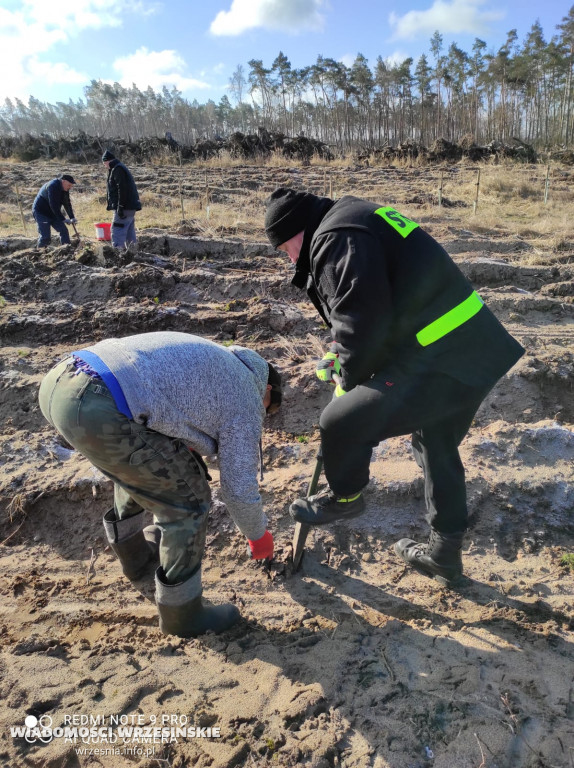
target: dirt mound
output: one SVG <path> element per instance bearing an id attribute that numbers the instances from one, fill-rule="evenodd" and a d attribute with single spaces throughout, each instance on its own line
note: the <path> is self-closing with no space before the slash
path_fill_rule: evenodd
<path id="1" fill-rule="evenodd" d="M 314 376 L 314 364 L 329 336 L 305 297 L 290 286 L 290 266 L 264 243 L 152 231 L 142 234 L 138 250 L 120 254 L 102 244 L 37 250 L 32 240 L 7 236 L 0 245 L 0 389 L 0 434 L 1 681 L 2 765 L 62 768 L 98 765 L 117 767 L 279 765 L 416 768 L 464 766 L 568 766 L 574 742 L 572 661 L 572 573 L 562 562 L 573 535 L 574 401 L 572 397 L 574 302 L 571 265 L 520 263 L 531 247 L 512 238 L 489 238 L 442 224 L 443 241 L 486 302 L 527 349 L 527 354 L 486 399 L 463 446 L 472 522 L 465 544 L 466 581 L 458 591 L 447 590 L 402 567 L 391 550 L 397 537 L 424 535 L 424 489 L 407 437 L 388 440 L 374 451 L 366 513 L 355 521 L 311 533 L 301 573 L 292 573 L 289 501 L 306 490 L 318 445 L 318 419 L 331 394 Z M 49 368 L 71 350 L 109 336 L 170 328 L 249 346 L 279 365 L 287 382 L 284 409 L 270 420 L 264 438 L 265 476 L 261 488 L 278 549 L 269 570 L 248 560 L 245 540 L 235 529 L 218 495 L 217 466 L 212 467 L 214 493 L 204 570 L 205 592 L 210 599 L 236 601 L 244 619 L 227 634 L 186 641 L 164 636 L 158 631 L 152 577 L 130 584 L 106 544 L 100 518 L 111 502 L 110 483 L 45 424 L 37 405 L 38 384 Z M 110 743 L 99 733 L 91 743 L 55 738 L 46 743 L 9 734 L 30 716 L 59 728 L 81 715 L 117 732 L 117 717 L 139 722 L 220 729 L 220 737 L 179 735 L 171 741 Z M 393 181 L 408 190 L 412 177 L 397 173 Z"/>
<path id="2" fill-rule="evenodd" d="M 359 152 L 358 159 L 363 160 L 373 157 L 379 161 L 383 160 L 389 162 L 395 160 L 410 161 L 421 158 L 430 163 L 456 163 L 464 158 L 473 162 L 492 160 L 497 162 L 504 159 L 512 159 L 520 162 L 533 163 L 538 162 L 538 155 L 534 148 L 518 139 L 512 139 L 512 143 L 506 143 L 499 141 L 493 141 L 486 145 L 477 145 L 470 136 L 464 136 L 457 142 L 452 142 L 442 137 L 437 139 L 428 147 L 411 139 L 402 142 L 395 146 L 388 146 L 370 147 Z M 551 158 L 569 164 L 570 160 L 568 153 L 557 153 L 552 153 Z"/>
<path id="3" fill-rule="evenodd" d="M 86 163 L 99 161 L 105 148 L 113 150 L 125 161 L 140 163 L 147 162 L 158 157 L 173 155 L 174 163 L 179 159 L 188 161 L 212 159 L 219 156 L 222 151 L 227 151 L 233 157 L 239 157 L 247 159 L 269 155 L 274 151 L 288 158 L 307 162 L 315 155 L 326 160 L 333 159 L 333 155 L 327 145 L 316 139 L 299 136 L 291 138 L 279 132 L 270 132 L 261 127 L 257 134 L 233 133 L 229 138 L 201 139 L 190 145 L 178 143 L 168 132 L 164 138 L 152 137 L 131 141 L 116 137 L 94 137 L 81 133 L 76 137 L 55 139 L 47 135 L 15 137 L 0 136 L 0 157 L 16 159 L 23 162 L 35 160 L 56 158 L 70 162 Z"/>

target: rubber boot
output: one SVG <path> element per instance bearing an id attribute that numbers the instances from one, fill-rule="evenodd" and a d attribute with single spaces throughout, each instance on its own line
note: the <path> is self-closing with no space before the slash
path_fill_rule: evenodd
<path id="1" fill-rule="evenodd" d="M 165 635 L 176 635 L 183 638 L 189 638 L 196 637 L 210 631 L 218 634 L 226 630 L 236 623 L 240 617 L 239 611 L 234 605 L 226 604 L 215 606 L 204 606 L 202 599 L 201 571 L 199 567 L 186 581 L 175 584 L 168 584 L 163 570 L 160 566 L 156 571 L 155 577 L 156 589 L 156 602 L 159 614 L 159 628 Z"/>
<path id="2" fill-rule="evenodd" d="M 134 516 L 120 520 L 116 515 L 115 508 L 111 508 L 104 514 L 103 521 L 109 545 L 119 559 L 124 575 L 131 580 L 136 580 L 144 576 L 149 564 L 158 557 L 146 540 L 143 530 L 144 515 L 143 511 Z"/>
<path id="3" fill-rule="evenodd" d="M 427 543 L 419 543 L 407 538 L 402 539 L 394 545 L 395 552 L 408 564 L 420 572 L 433 578 L 444 586 L 454 585 L 462 577 L 463 571 L 461 554 L 464 531 L 448 534 L 442 533 L 431 527 L 431 532 Z"/>

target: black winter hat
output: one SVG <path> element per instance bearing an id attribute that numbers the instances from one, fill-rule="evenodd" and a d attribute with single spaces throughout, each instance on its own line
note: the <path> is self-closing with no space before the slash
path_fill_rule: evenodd
<path id="1" fill-rule="evenodd" d="M 282 378 L 280 373 L 272 364 L 268 362 L 268 379 L 267 383 L 271 386 L 270 395 L 271 393 L 270 403 L 271 405 L 276 404 L 280 407 L 282 400 Z"/>
<path id="2" fill-rule="evenodd" d="M 106 162 L 115 159 L 115 155 L 108 149 L 106 149 L 102 157 L 102 162 Z"/>
<path id="3" fill-rule="evenodd" d="M 62 174 L 60 177 L 61 180 L 66 181 L 74 185 L 76 183 L 73 177 L 69 174 Z"/>
<path id="4" fill-rule="evenodd" d="M 289 240 L 300 232 L 304 230 L 314 209 L 316 196 L 309 193 L 300 192 L 284 187 L 278 187 L 270 196 L 266 202 L 265 229 L 272 246 L 276 248 Z"/>

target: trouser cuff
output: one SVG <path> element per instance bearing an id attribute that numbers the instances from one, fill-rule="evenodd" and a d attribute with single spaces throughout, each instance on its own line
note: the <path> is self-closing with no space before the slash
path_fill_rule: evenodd
<path id="1" fill-rule="evenodd" d="M 141 530 L 144 525 L 144 514 L 143 510 L 132 516 L 119 520 L 115 508 L 112 508 L 105 513 L 103 519 L 103 523 L 108 542 L 112 544 L 130 538 Z"/>

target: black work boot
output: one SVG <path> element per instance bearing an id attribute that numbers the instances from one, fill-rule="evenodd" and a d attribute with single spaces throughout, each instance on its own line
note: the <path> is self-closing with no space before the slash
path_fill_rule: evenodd
<path id="1" fill-rule="evenodd" d="M 464 532 L 459 532 L 448 534 L 442 533 L 431 527 L 431 532 L 427 543 L 418 543 L 413 540 L 406 538 L 399 540 L 394 546 L 395 551 L 406 563 L 422 573 L 435 579 L 444 586 L 449 586 L 456 583 L 462 576 L 463 572 L 461 553 Z"/>
<path id="2" fill-rule="evenodd" d="M 332 491 L 328 490 L 309 497 L 295 500 L 290 507 L 290 514 L 295 521 L 313 526 L 324 525 L 341 520 L 349 519 L 359 515 L 366 509 L 362 492 L 348 497 L 338 497 Z"/>
<path id="3" fill-rule="evenodd" d="M 202 600 L 201 571 L 200 567 L 186 581 L 175 584 L 168 584 L 163 570 L 160 566 L 156 571 L 155 577 L 156 589 L 156 602 L 159 614 L 159 628 L 165 635 L 174 635 L 184 638 L 196 637 L 210 631 L 218 634 L 228 629 L 236 623 L 240 617 L 239 611 L 233 604 L 226 604 L 214 606 L 205 606 Z"/>
<path id="4" fill-rule="evenodd" d="M 144 575 L 150 563 L 157 558 L 157 554 L 148 543 L 143 531 L 144 513 L 143 511 L 134 516 L 121 520 L 117 518 L 115 508 L 111 508 L 104 514 L 103 521 L 109 545 L 119 559 L 124 575 L 131 580 L 137 580 Z"/>

